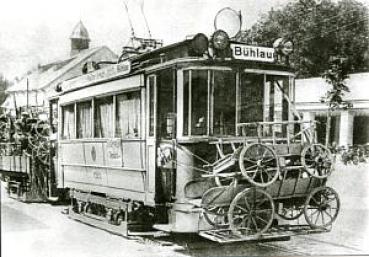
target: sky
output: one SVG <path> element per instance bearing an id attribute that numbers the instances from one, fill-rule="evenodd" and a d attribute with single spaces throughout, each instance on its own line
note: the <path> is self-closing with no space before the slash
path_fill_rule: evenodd
<path id="1" fill-rule="evenodd" d="M 131 34 L 124 1 L 128 4 L 131 18 L 137 36 L 143 36 L 147 31 L 144 26 L 144 20 L 138 8 L 142 4 L 153 39 L 154 38 L 162 39 L 167 44 L 185 39 L 186 35 L 196 34 L 200 32 L 210 35 L 214 30 L 214 17 L 219 10 L 225 7 L 230 7 L 242 13 L 243 21 L 242 28 L 249 28 L 261 15 L 266 13 L 271 7 L 278 8 L 293 0 L 0 0 L 0 73 L 10 80 L 17 76 L 21 76 L 28 70 L 40 64 L 44 64 L 58 60 L 68 58 L 70 50 L 70 41 L 69 37 L 75 25 L 81 20 L 88 30 L 91 40 L 91 47 L 106 45 L 118 54 L 127 42 Z"/>

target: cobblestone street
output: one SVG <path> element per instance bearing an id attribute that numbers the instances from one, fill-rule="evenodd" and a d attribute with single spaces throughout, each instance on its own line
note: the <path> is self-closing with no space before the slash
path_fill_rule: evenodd
<path id="1" fill-rule="evenodd" d="M 241 243 L 226 245 L 220 245 L 206 240 L 194 235 L 177 235 L 169 238 L 148 240 L 144 238 L 129 240 L 69 219 L 61 212 L 66 206 L 53 206 L 46 204 L 25 204 L 7 198 L 2 186 L 1 224 L 2 234 L 2 257 L 24 256 L 31 257 L 62 257 L 133 256 L 243 256 L 257 255 L 270 256 L 293 255 L 332 255 L 343 254 L 348 255 L 369 254 L 369 239 L 369 190 L 367 186 L 369 182 L 369 170 L 367 166 L 344 166 L 339 164 L 328 183 L 338 191 L 341 199 L 341 211 L 330 233 L 292 237 L 290 241 L 252 243 Z"/>

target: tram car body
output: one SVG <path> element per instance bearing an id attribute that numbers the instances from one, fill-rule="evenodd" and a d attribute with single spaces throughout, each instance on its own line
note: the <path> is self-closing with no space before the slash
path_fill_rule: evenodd
<path id="1" fill-rule="evenodd" d="M 281 210 L 302 214 L 303 209 L 320 209 L 310 201 L 313 190 L 322 190 L 339 205 L 338 197 L 335 192 L 325 187 L 326 180 L 332 168 L 328 149 L 314 143 L 314 123 L 295 120 L 298 115 L 293 109 L 294 89 L 294 74 L 292 69 L 281 61 L 276 50 L 272 48 L 258 47 L 230 41 L 225 32 L 217 31 L 209 40 L 205 35 L 199 34 L 182 42 L 152 50 L 123 55 L 118 63 L 61 83 L 58 96 L 52 98 L 58 107 L 59 126 L 56 179 L 59 188 L 70 188 L 71 204 L 70 215 L 74 218 L 126 235 L 143 225 L 163 231 L 181 233 L 199 233 L 203 236 L 219 242 L 263 237 L 272 230 L 278 212 L 283 217 Z M 259 203 L 258 207 L 262 213 L 258 220 L 251 219 L 241 229 L 242 219 L 238 201 L 247 196 Z M 308 228 L 294 230 L 316 232 L 326 231 L 330 224 L 315 225 L 313 219 Z M 333 223 L 340 206 L 335 206 L 337 211 L 328 215 Z"/>

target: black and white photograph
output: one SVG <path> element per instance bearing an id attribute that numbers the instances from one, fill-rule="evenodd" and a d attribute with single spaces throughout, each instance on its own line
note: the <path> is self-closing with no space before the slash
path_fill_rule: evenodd
<path id="1" fill-rule="evenodd" d="M 0 248 L 2 257 L 201 257 L 281 256 L 369 256 L 369 0 L 67 0 L 59 1 L 37 0 L 0 0 Z"/>

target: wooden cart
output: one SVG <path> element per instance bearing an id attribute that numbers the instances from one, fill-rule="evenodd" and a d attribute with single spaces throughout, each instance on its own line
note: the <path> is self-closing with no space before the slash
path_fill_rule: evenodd
<path id="1" fill-rule="evenodd" d="M 260 239 L 329 231 L 331 225 L 337 217 L 340 206 L 340 202 L 337 192 L 332 188 L 326 186 L 326 182 L 333 169 L 332 157 L 330 151 L 322 145 L 314 143 L 311 127 L 302 128 L 299 133 L 286 138 L 278 138 L 275 132 L 278 125 L 285 125 L 287 129 L 291 125 L 303 125 L 303 122 L 295 122 L 261 123 L 243 124 L 239 125 L 245 135 L 249 125 L 255 126 L 257 134 L 256 138 L 244 137 L 244 142 L 234 146 L 235 142 L 231 142 L 233 153 L 225 154 L 221 151 L 222 147 L 217 144 L 221 157 L 213 164 L 209 166 L 211 171 L 202 177 L 214 177 L 217 185 L 206 190 L 201 197 L 201 208 L 203 208 L 203 218 L 214 228 L 206 231 L 201 231 L 200 235 L 212 240 L 220 242 L 229 242 Z M 284 225 L 277 224 L 284 219 Z M 271 137 L 264 136 L 267 133 L 271 133 Z M 238 163 L 239 169 L 233 167 Z M 280 132 L 285 128 L 279 127 Z M 304 214 L 304 220 L 300 217 Z M 296 140 L 297 136 L 301 137 Z"/>

